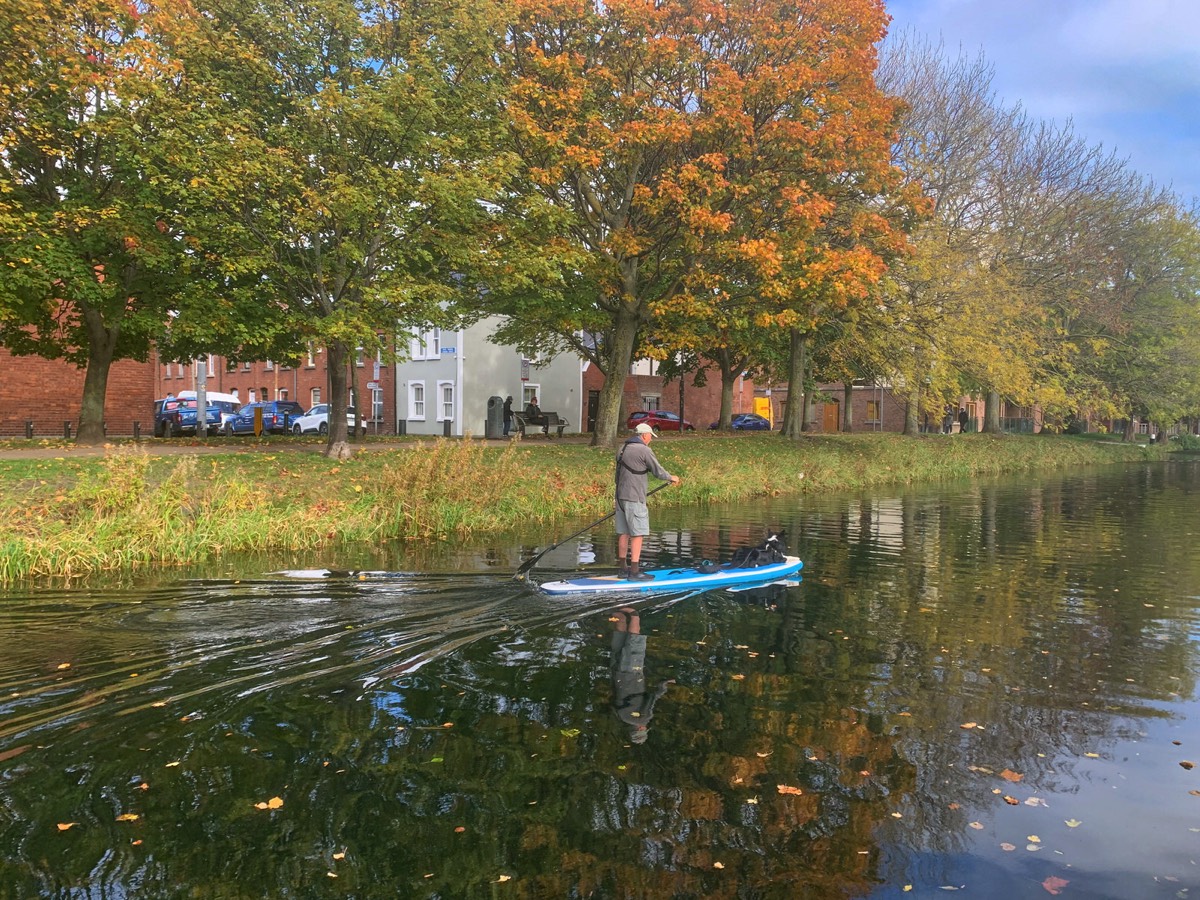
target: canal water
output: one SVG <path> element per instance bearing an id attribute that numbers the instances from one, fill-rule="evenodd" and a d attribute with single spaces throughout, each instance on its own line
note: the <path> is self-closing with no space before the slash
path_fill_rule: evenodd
<path id="1" fill-rule="evenodd" d="M 1200 555 L 1200 466 L 1189 462 L 655 512 L 646 557 L 669 563 L 720 558 L 780 527 L 805 563 L 802 580 L 748 591 L 552 601 L 510 575 L 555 534 L 531 533 L 404 556 L 385 548 L 338 558 L 237 559 L 213 569 L 77 587 L 15 589 L 0 596 L 0 898 L 574 898 L 895 898 L 956 892 L 975 898 L 1200 898 L 1200 714 L 1196 693 Z M 608 524 L 544 556 L 534 580 L 612 564 L 613 536 Z"/>

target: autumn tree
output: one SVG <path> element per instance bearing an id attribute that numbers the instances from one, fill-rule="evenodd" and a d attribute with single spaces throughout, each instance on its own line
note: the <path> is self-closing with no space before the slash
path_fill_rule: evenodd
<path id="1" fill-rule="evenodd" d="M 455 302 L 475 285 L 468 276 L 493 229 L 488 202 L 509 173 L 509 160 L 496 149 L 501 133 L 490 6 L 337 0 L 235 2 L 226 4 L 199 3 L 205 26 L 177 48 L 194 81 L 178 111 L 178 129 L 163 146 L 180 167 L 193 162 L 186 184 L 187 224 L 200 252 L 217 266 L 212 290 L 233 308 L 248 300 L 270 311 L 270 319 L 287 321 L 297 350 L 307 341 L 325 348 L 330 381 L 329 454 L 345 453 L 348 371 L 358 347 L 373 355 L 400 329 L 452 322 Z"/>
<path id="2" fill-rule="evenodd" d="M 607 444 L 616 438 L 623 385 L 640 335 L 653 328 L 658 346 L 703 352 L 701 328 L 694 334 L 680 323 L 713 320 L 735 284 L 770 288 L 786 261 L 837 207 L 826 188 L 861 181 L 865 158 L 886 160 L 888 107 L 871 82 L 874 43 L 883 35 L 882 4 L 866 0 L 847 3 L 649 2 L 630 0 L 609 4 L 520 0 L 506 50 L 515 84 L 509 108 L 529 182 L 558 215 L 559 230 L 546 241 L 546 257 L 558 265 L 554 287 L 508 297 L 505 311 L 537 329 L 543 339 L 568 347 L 585 331 L 592 358 L 606 375 L 594 441 Z M 669 315 L 674 326 L 669 334 L 656 326 Z M 792 249 L 777 235 L 790 228 Z"/>
<path id="3" fill-rule="evenodd" d="M 146 360 L 171 308 L 178 305 L 190 282 L 180 243 L 168 223 L 173 187 L 148 175 L 149 143 L 163 126 L 163 95 L 173 89 L 179 70 L 154 39 L 163 22 L 174 17 L 173 9 L 105 0 L 31 2 L 14 0 L 0 7 L 0 253 L 4 274 L 0 282 L 0 342 L 15 354 L 65 360 L 85 369 L 78 440 L 87 444 L 103 440 L 103 413 L 110 366 L 119 359 Z"/>

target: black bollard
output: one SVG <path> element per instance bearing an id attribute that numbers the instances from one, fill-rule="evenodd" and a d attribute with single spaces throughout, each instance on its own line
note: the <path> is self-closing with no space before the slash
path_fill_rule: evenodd
<path id="1" fill-rule="evenodd" d="M 64 421 L 64 439 L 71 439 L 72 426 L 71 422 L 69 421 Z"/>
<path id="2" fill-rule="evenodd" d="M 27 439 L 32 439 L 34 435 L 34 421 L 28 418 L 25 423 L 25 434 Z"/>

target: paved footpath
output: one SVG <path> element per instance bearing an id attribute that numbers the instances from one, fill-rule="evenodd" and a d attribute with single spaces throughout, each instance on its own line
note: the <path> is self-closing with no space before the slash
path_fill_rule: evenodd
<path id="1" fill-rule="evenodd" d="M 145 439 L 138 441 L 127 439 L 99 445 L 78 445 L 72 442 L 50 442 L 14 440 L 0 440 L 0 459 L 44 459 L 101 457 L 136 446 L 155 456 L 206 455 L 232 452 L 299 453 L 323 454 L 326 443 L 305 438 L 294 442 L 282 437 L 265 443 L 249 438 L 216 438 L 206 443 L 185 439 Z M 354 452 L 393 450 L 411 450 L 445 438 L 430 436 L 419 439 L 409 438 L 392 440 L 386 438 L 372 439 L 362 443 L 351 443 Z M 522 440 L 522 446 L 529 449 L 561 443 L 589 444 L 591 436 L 575 434 L 559 438 L 530 437 Z M 490 447 L 501 448 L 511 443 L 510 439 L 472 440 Z"/>

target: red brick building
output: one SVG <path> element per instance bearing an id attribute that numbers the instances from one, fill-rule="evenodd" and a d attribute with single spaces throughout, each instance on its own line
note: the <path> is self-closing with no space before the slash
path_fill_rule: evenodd
<path id="1" fill-rule="evenodd" d="M 63 437 L 68 422 L 72 438 L 78 432 L 85 372 L 69 363 L 32 356 L 15 356 L 0 348 L 0 437 L 24 437 L 31 432 L 34 438 Z M 125 360 L 113 364 L 109 377 L 104 419 L 107 435 L 128 437 L 134 433 L 134 422 L 140 422 L 141 433 L 146 436 L 152 435 L 153 403 L 156 397 L 155 364 Z"/>
<path id="2" fill-rule="evenodd" d="M 280 365 L 273 362 L 232 362 L 218 356 L 209 356 L 207 364 L 206 390 L 236 395 L 244 403 L 265 400 L 294 400 L 306 409 L 318 403 L 329 402 L 329 384 L 325 355 L 320 349 L 315 349 L 295 366 Z M 358 392 L 368 400 L 361 410 L 369 434 L 394 434 L 396 430 L 396 407 L 393 366 L 360 354 L 354 363 Z M 198 367 L 194 361 L 181 364 L 162 362 L 156 368 L 156 398 L 186 390 L 196 390 Z M 357 406 L 349 396 L 348 404 Z"/>
<path id="3" fill-rule="evenodd" d="M 656 374 L 657 364 L 650 361 L 639 361 L 633 367 L 634 371 L 625 378 L 622 402 L 621 419 L 622 424 L 632 411 L 644 409 L 660 409 L 679 414 L 682 404 L 684 420 L 692 423 L 697 431 L 705 430 L 719 419 L 721 396 L 720 375 L 709 372 L 707 384 L 702 389 L 692 385 L 690 375 L 685 378 L 682 393 L 679 380 L 666 381 L 663 376 Z M 585 370 L 582 380 L 586 401 L 586 413 L 583 431 L 592 432 L 599 405 L 599 396 L 606 377 L 592 364 Z M 755 412 L 755 386 L 751 379 L 739 378 L 735 384 L 732 413 Z"/>

